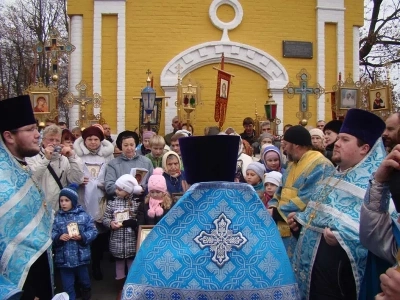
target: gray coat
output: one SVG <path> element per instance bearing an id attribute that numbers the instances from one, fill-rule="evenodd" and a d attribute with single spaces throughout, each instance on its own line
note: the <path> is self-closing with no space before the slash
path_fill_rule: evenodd
<path id="1" fill-rule="evenodd" d="M 149 171 L 143 180 L 141 185 L 145 191 L 149 177 L 153 172 L 153 166 L 150 160 L 146 157 L 139 155 L 137 155 L 131 159 L 128 159 L 122 155 L 116 158 L 115 158 L 108 163 L 105 174 L 105 185 L 106 193 L 110 196 L 115 195 L 115 188 L 116 190 L 115 184 L 116 180 L 121 176 L 125 174 L 129 174 L 132 168 L 144 168 Z"/>
<path id="2" fill-rule="evenodd" d="M 397 244 L 392 232 L 392 219 L 389 211 L 390 201 L 391 203 L 389 187 L 387 184 L 381 184 L 374 181 L 376 180 L 371 180 L 364 199 L 364 203 L 361 208 L 360 223 L 360 240 L 363 246 L 379 257 L 393 264 L 396 262 Z"/>
<path id="3" fill-rule="evenodd" d="M 113 200 L 108 201 L 107 207 L 103 219 L 103 225 L 110 229 L 111 231 L 109 243 L 109 248 L 112 255 L 117 258 L 121 258 L 121 259 L 134 257 L 136 253 L 136 234 L 135 230 L 129 227 L 122 227 L 116 230 L 112 230 L 110 226 L 112 221 L 114 221 L 114 213 L 117 211 L 121 211 L 129 208 L 130 219 L 136 219 L 137 210 L 138 210 L 139 203 L 131 198 L 127 199 L 122 199 L 116 196 Z"/>

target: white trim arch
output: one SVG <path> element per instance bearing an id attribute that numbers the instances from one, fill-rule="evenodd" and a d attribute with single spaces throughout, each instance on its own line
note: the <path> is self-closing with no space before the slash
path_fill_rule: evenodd
<path id="1" fill-rule="evenodd" d="M 220 62 L 222 53 L 224 53 L 226 63 L 236 64 L 247 68 L 259 74 L 268 81 L 269 87 L 274 91 L 273 96 L 278 105 L 279 109 L 277 116 L 283 123 L 283 89 L 287 84 L 289 80 L 287 71 L 279 61 L 264 51 L 248 45 L 235 42 L 225 41 L 216 41 L 200 44 L 192 47 L 182 52 L 169 61 L 162 71 L 160 77 L 161 86 L 165 92 L 165 96 L 170 97 L 168 103 L 174 103 L 177 99 L 178 65 L 180 65 L 181 79 L 194 70 L 203 66 L 211 64 L 216 64 Z M 167 134 L 171 128 L 171 122 L 177 111 L 175 105 L 169 105 L 165 109 L 165 129 Z"/>

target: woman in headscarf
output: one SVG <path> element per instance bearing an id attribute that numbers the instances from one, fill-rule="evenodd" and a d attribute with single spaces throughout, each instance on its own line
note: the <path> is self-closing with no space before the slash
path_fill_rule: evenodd
<path id="1" fill-rule="evenodd" d="M 98 231 L 98 235 L 91 245 L 93 278 L 100 281 L 103 277 L 100 267 L 100 263 L 103 252 L 107 249 L 108 243 L 108 229 L 102 225 L 103 210 L 102 207 L 105 196 L 104 185 L 104 176 L 107 163 L 113 159 L 114 146 L 109 141 L 104 139 L 104 134 L 100 126 L 91 126 L 83 130 L 82 135 L 74 143 L 74 148 L 75 152 L 81 159 L 83 163 L 84 175 L 84 181 L 79 190 L 79 203 L 94 220 Z"/>

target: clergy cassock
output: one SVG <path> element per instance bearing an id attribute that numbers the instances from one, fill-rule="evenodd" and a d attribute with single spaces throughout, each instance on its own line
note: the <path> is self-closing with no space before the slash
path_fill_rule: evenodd
<path id="1" fill-rule="evenodd" d="M 21 165 L 9 151 L 0 136 L 0 255 L 1 259 L 0 266 L 0 299 L 19 299 L 21 292 L 31 267 L 42 254 L 46 254 L 52 243 L 50 234 L 52 229 L 53 213 L 50 206 L 44 206 L 44 196 L 32 179 L 28 168 Z M 0 131 L 7 131 L 36 123 L 33 115 L 29 95 L 0 101 Z M 39 279 L 47 282 L 50 290 L 50 271 L 47 278 Z M 51 262 L 51 253 L 47 254 Z"/>
<path id="2" fill-rule="evenodd" d="M 315 189 L 319 181 L 333 172 L 334 170 L 332 163 L 319 152 L 310 150 L 305 153 L 298 162 L 291 162 L 285 172 L 283 172 L 282 185 L 277 190 L 273 198 L 268 203 L 270 208 L 276 207 L 279 214 L 283 220 L 277 222 L 279 230 L 289 256 L 291 258 L 296 245 L 296 240 L 293 236 L 287 223 L 287 215 L 292 212 L 299 212 L 305 209 L 310 198 L 315 193 Z M 309 137 L 310 141 L 311 143 L 311 137 Z"/>
<path id="3" fill-rule="evenodd" d="M 209 136 L 207 137 L 187 137 L 179 140 L 186 174 L 186 179 L 190 184 L 195 183 L 180 199 L 169 212 L 151 231 L 142 244 L 128 275 L 123 292 L 123 299 L 299 299 L 299 292 L 289 260 L 275 223 L 271 217 L 255 191 L 249 184 L 233 183 L 235 172 L 239 138 L 235 136 Z M 214 150 L 216 146 L 224 155 L 215 156 Z"/>
<path id="4" fill-rule="evenodd" d="M 292 263 L 303 299 L 308 299 L 310 295 L 312 272 L 323 234 L 323 230 L 327 227 L 331 229 L 340 245 L 349 259 L 356 287 L 357 299 L 366 266 L 367 250 L 361 245 L 359 237 L 359 224 L 361 207 L 371 174 L 379 167 L 386 154 L 383 143 L 380 137 L 385 127 L 385 123 L 374 114 L 356 109 L 351 109 L 347 114 L 340 132 L 349 134 L 358 138 L 369 144 L 371 148 L 367 155 L 352 168 L 342 171 L 336 170 L 322 181 L 320 185 L 316 186 L 313 194 L 304 212 L 296 214 L 296 220 L 303 226 L 295 250 Z M 328 248 L 335 252 L 335 247 Z M 342 250 L 336 247 L 336 251 Z M 333 252 L 330 259 L 333 259 Z M 325 253 L 328 257 L 330 253 Z"/>

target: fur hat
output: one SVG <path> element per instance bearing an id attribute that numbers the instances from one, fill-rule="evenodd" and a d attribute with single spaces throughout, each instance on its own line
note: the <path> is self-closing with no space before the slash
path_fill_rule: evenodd
<path id="1" fill-rule="evenodd" d="M 384 121 L 376 115 L 370 112 L 364 110 L 358 109 L 350 109 L 347 113 L 340 131 L 340 133 L 344 133 L 349 134 L 365 142 L 372 148 L 375 143 L 381 136 L 386 126 Z"/>
<path id="2" fill-rule="evenodd" d="M 29 95 L 20 96 L 3 100 L 0 100 L 0 132 L 2 132 L 17 129 L 29 125 L 36 124 L 36 121 L 33 112 L 31 101 Z"/>
<path id="3" fill-rule="evenodd" d="M 246 169 L 246 172 L 250 170 L 254 171 L 260 178 L 260 180 L 263 180 L 264 174 L 266 170 L 265 169 L 264 165 L 258 162 L 253 162 L 249 164 Z"/>
<path id="4" fill-rule="evenodd" d="M 288 142 L 296 145 L 305 146 L 310 146 L 312 145 L 311 140 L 311 136 L 308 130 L 302 126 L 301 125 L 297 125 L 291 127 L 287 129 L 284 135 L 284 140 Z"/>
<path id="5" fill-rule="evenodd" d="M 321 130 L 317 128 L 312 128 L 314 129 L 310 129 L 309 132 L 311 136 L 319 136 L 322 140 L 324 137 L 324 132 Z"/>
<path id="6" fill-rule="evenodd" d="M 264 185 L 267 183 L 271 183 L 277 186 L 279 186 L 281 185 L 282 175 L 280 172 L 274 171 L 270 171 L 272 172 L 266 173 L 264 175 L 263 181 Z"/>
<path id="7" fill-rule="evenodd" d="M 69 185 L 61 190 L 59 195 L 59 199 L 63 196 L 67 197 L 72 203 L 72 206 L 73 208 L 77 206 L 78 200 L 78 188 L 79 186 L 75 183 L 73 183 Z"/>
<path id="8" fill-rule="evenodd" d="M 130 194 L 140 194 L 143 190 L 141 186 L 140 186 L 135 178 L 135 177 L 130 174 L 125 174 L 121 176 L 120 176 L 115 183 L 116 186 L 121 189 L 125 191 Z"/>
<path id="9" fill-rule="evenodd" d="M 220 181 L 234 181 L 236 169 L 240 137 L 232 135 L 214 135 L 210 136 L 195 136 L 184 138 L 180 138 L 179 141 L 185 173 L 186 181 L 190 184 L 201 182 Z M 223 155 L 218 155 L 214 152 L 216 148 Z"/>
<path id="10" fill-rule="evenodd" d="M 166 181 L 163 175 L 163 169 L 158 167 L 153 170 L 153 174 L 149 177 L 148 184 L 148 190 L 149 192 L 153 190 L 161 191 L 165 193 L 167 192 L 167 190 Z"/>
<path id="11" fill-rule="evenodd" d="M 144 131 L 143 134 L 143 140 L 148 139 L 149 139 L 155 135 L 156 135 L 156 133 L 152 131 Z"/>
<path id="12" fill-rule="evenodd" d="M 122 143 L 123 139 L 129 138 L 133 138 L 135 142 L 135 145 L 138 146 L 139 142 L 139 138 L 136 132 L 127 130 L 129 131 L 124 131 L 120 133 L 119 134 L 116 141 L 116 145 L 122 152 Z"/>
<path id="13" fill-rule="evenodd" d="M 104 132 L 98 127 L 93 125 L 89 127 L 88 127 L 82 131 L 82 137 L 84 141 L 89 137 L 94 136 L 98 137 L 101 140 L 99 141 L 103 141 L 104 139 Z"/>
<path id="14" fill-rule="evenodd" d="M 341 127 L 343 123 L 341 120 L 332 120 L 325 124 L 324 128 L 323 129 L 324 134 L 326 130 L 330 130 L 338 134 L 340 131 Z"/>

